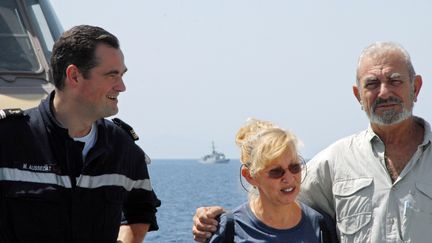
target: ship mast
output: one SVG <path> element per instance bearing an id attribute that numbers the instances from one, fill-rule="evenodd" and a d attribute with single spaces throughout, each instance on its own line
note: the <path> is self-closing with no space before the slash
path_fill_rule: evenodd
<path id="1" fill-rule="evenodd" d="M 215 154 L 216 153 L 214 143 L 214 141 L 212 141 L 212 153 Z"/>

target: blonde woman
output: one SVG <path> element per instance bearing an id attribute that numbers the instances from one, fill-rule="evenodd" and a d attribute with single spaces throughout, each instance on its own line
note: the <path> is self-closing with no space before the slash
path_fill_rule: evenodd
<path id="1" fill-rule="evenodd" d="M 249 201 L 239 206 L 230 213 L 225 213 L 221 215 L 219 227 L 215 233 L 208 242 L 257 242 L 337 242 L 334 223 L 326 216 L 297 201 L 296 198 L 299 193 L 303 174 L 304 162 L 298 153 L 296 137 L 291 133 L 280 128 L 269 122 L 254 119 L 250 119 L 244 126 L 240 128 L 236 136 L 236 142 L 241 151 L 241 174 L 251 186 Z M 234 218 L 234 232 L 227 222 L 230 218 Z"/>

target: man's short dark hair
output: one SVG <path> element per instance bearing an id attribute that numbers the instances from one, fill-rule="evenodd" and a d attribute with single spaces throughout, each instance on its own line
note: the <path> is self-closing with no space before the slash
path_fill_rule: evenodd
<path id="1" fill-rule="evenodd" d="M 99 44 L 105 44 L 117 49 L 119 48 L 119 41 L 114 35 L 99 27 L 86 25 L 78 25 L 63 33 L 61 37 L 56 42 L 54 45 L 51 60 L 51 64 L 54 83 L 55 87 L 61 91 L 64 87 L 64 82 L 66 74 L 66 68 L 72 64 L 76 65 L 83 74 L 84 78 L 88 78 L 90 69 L 91 69 L 98 65 L 98 61 L 95 56 L 95 50 Z"/>

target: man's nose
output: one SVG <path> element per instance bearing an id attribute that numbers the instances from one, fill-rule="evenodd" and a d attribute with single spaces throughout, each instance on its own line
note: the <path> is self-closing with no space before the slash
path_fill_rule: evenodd
<path id="1" fill-rule="evenodd" d="M 379 90 L 378 97 L 382 99 L 387 99 L 391 96 L 392 90 L 392 89 L 391 85 L 388 84 L 384 82 L 383 81 L 380 85 Z"/>
<path id="2" fill-rule="evenodd" d="M 126 86 L 123 80 L 123 78 L 120 78 L 118 82 L 118 83 L 115 88 L 117 90 L 115 91 L 122 92 L 126 91 Z"/>

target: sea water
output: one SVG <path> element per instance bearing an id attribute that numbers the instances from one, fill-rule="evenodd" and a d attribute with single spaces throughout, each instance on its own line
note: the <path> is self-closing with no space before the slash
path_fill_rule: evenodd
<path id="1" fill-rule="evenodd" d="M 164 243 L 167 242 L 193 242 L 192 229 L 192 218 L 197 207 L 203 206 L 218 205 L 222 206 L 227 209 L 232 209 L 243 202 L 247 201 L 247 192 L 241 187 L 240 180 L 240 164 L 239 160 L 232 160 L 228 163 L 224 164 L 202 164 L 195 160 L 153 160 L 149 167 L 149 171 L 153 187 L 162 204 L 158 209 L 157 218 L 160 230 L 149 232 L 146 236 L 144 242 Z"/>

